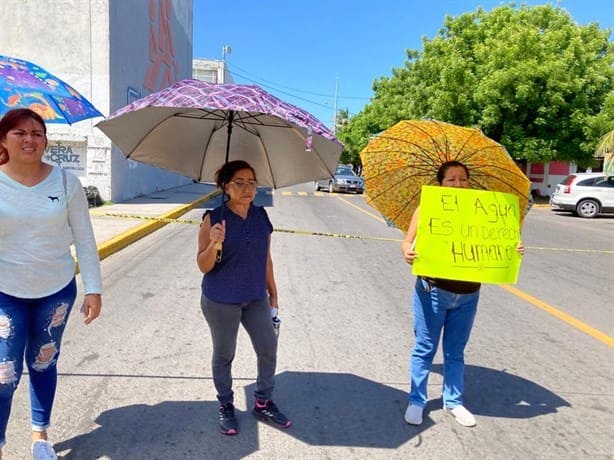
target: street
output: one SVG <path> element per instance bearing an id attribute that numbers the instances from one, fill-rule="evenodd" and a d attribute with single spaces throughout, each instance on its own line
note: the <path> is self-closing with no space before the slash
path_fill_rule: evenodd
<path id="1" fill-rule="evenodd" d="M 272 251 L 280 300 L 281 328 L 275 401 L 295 424 L 283 432 L 255 421 L 251 414 L 256 364 L 247 334 L 241 330 L 233 371 L 240 435 L 226 438 L 217 431 L 217 404 L 210 371 L 211 341 L 199 304 L 201 275 L 195 264 L 198 225 L 170 224 L 102 261 L 104 286 L 103 315 L 87 327 L 75 307 L 64 337 L 57 398 L 50 435 L 61 458 L 68 459 L 351 459 L 463 459 L 467 458 L 544 459 L 614 458 L 614 355 L 613 351 L 614 217 L 583 219 L 551 212 L 548 208 L 532 208 L 524 223 L 523 238 L 526 250 L 517 286 L 483 285 L 476 323 L 466 352 L 465 405 L 477 416 L 476 428 L 462 428 L 441 408 L 442 356 L 438 352 L 429 383 L 429 400 L 421 427 L 408 426 L 402 419 L 407 403 L 409 359 L 413 340 L 410 302 L 414 278 L 400 254 L 401 232 L 386 225 L 380 214 L 366 204 L 364 195 L 314 193 L 310 183 L 274 192 L 274 206 L 266 208 L 275 228 Z M 5 450 L 8 458 L 27 458 L 30 438 L 26 374 L 15 397 Z M 199 221 L 202 208 L 182 217 Z"/>

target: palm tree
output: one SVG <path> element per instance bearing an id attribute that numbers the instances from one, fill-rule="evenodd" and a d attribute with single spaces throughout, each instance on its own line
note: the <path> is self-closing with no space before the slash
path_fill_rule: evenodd
<path id="1" fill-rule="evenodd" d="M 614 175 L 614 129 L 604 135 L 600 140 L 598 144 L 595 152 L 595 156 L 604 158 L 604 164 L 603 169 L 606 175 Z"/>
<path id="2" fill-rule="evenodd" d="M 614 153 L 614 130 L 613 130 L 603 135 L 598 144 L 595 152 L 596 156 L 600 157 L 604 156 L 608 153 Z"/>

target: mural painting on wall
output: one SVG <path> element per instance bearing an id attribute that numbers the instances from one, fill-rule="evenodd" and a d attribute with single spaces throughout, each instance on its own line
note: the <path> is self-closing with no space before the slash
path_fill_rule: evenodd
<path id="1" fill-rule="evenodd" d="M 165 87 L 169 86 L 177 81 L 178 65 L 175 59 L 175 54 L 173 46 L 171 28 L 171 22 L 172 4 L 171 0 L 149 0 L 149 7 L 150 28 L 149 51 L 149 62 L 143 85 L 143 86 L 152 92 Z"/>
<path id="2" fill-rule="evenodd" d="M 87 142 L 54 141 L 50 140 L 44 152 L 43 160 L 50 164 L 59 166 L 74 173 L 76 175 L 82 177 L 86 176 L 87 172 L 86 170 L 87 160 L 86 154 L 87 150 Z"/>

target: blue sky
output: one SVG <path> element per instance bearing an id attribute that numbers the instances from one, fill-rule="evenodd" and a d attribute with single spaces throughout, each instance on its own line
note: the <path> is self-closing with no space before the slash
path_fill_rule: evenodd
<path id="1" fill-rule="evenodd" d="M 391 75 L 393 67 L 402 67 L 406 58 L 405 49 L 421 49 L 422 37 L 433 38 L 442 26 L 446 15 L 456 16 L 464 12 L 473 11 L 479 6 L 487 10 L 509 2 L 499 1 L 439 0 L 308 0 L 236 0 L 229 2 L 214 0 L 194 0 L 194 58 L 221 59 L 223 45 L 231 46 L 231 53 L 226 56 L 227 63 L 236 83 L 256 83 L 277 96 L 310 112 L 330 127 L 334 116 L 335 100 L 338 109 L 348 109 L 351 115 L 358 113 L 373 95 L 371 87 L 374 80 Z M 553 3 L 567 10 L 578 24 L 597 22 L 603 28 L 614 29 L 614 5 L 611 0 L 560 0 Z M 543 1 L 515 2 L 533 5 L 548 3 Z"/>

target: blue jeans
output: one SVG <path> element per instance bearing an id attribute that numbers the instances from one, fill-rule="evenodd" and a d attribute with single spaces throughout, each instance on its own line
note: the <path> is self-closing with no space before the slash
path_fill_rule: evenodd
<path id="1" fill-rule="evenodd" d="M 411 358 L 411 389 L 408 397 L 412 405 L 423 407 L 427 404 L 427 387 L 429 374 L 433 359 L 438 347 L 441 334 L 443 329 L 443 357 L 444 361 L 443 392 L 443 407 L 451 408 L 461 405 L 464 385 L 464 350 L 469 339 L 477 309 L 479 290 L 469 294 L 457 294 L 432 286 L 419 277 L 416 282 L 413 300 L 415 344 Z"/>
<path id="2" fill-rule="evenodd" d="M 11 409 L 13 396 L 23 372 L 24 353 L 29 374 L 32 427 L 32 431 L 45 431 L 50 424 L 51 412 L 57 384 L 57 361 L 59 356 L 62 336 L 77 293 L 75 278 L 71 282 L 59 291 L 46 297 L 34 299 L 17 298 L 0 292 L 0 447 L 5 443 L 6 430 Z"/>

